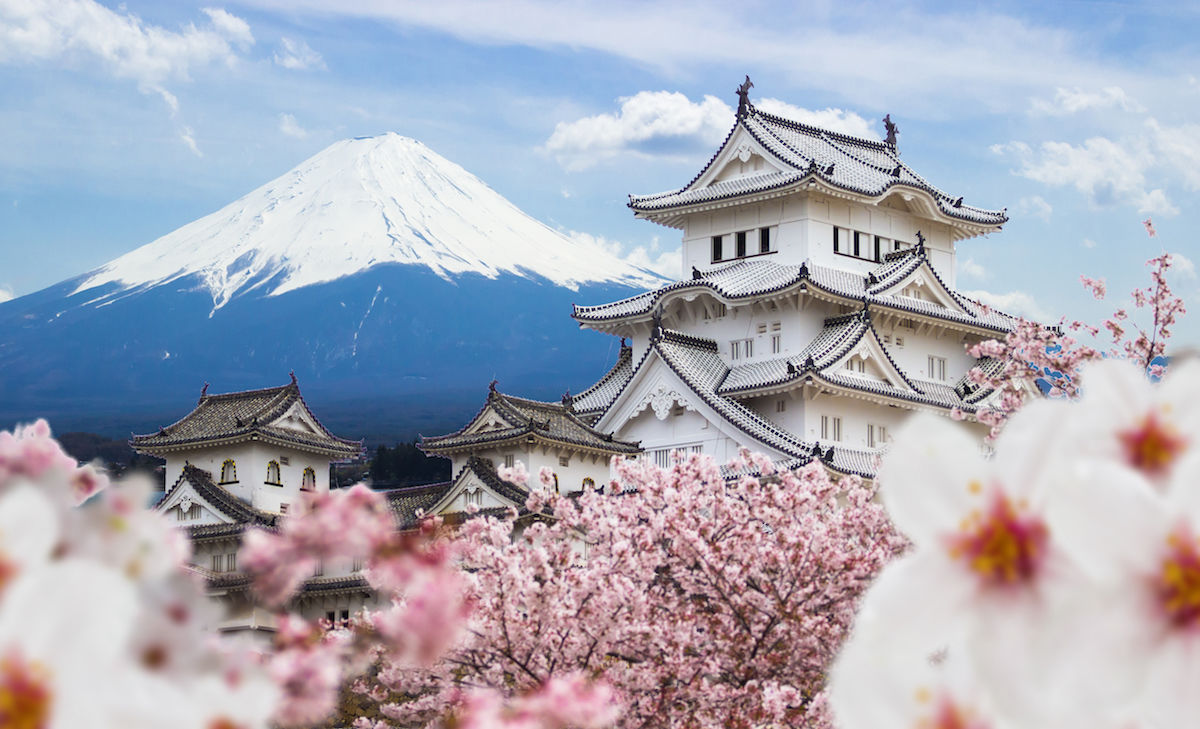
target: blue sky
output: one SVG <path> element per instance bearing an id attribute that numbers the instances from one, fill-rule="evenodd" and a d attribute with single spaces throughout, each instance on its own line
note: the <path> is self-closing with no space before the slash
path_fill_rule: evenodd
<path id="1" fill-rule="evenodd" d="M 679 187 L 699 169 L 731 125 L 735 86 L 749 73 L 755 84 L 751 98 L 820 122 L 879 137 L 885 112 L 900 124 L 899 148 L 907 162 L 935 184 L 977 206 L 1009 209 L 1011 220 L 1002 233 L 960 244 L 960 289 L 991 292 L 1000 305 L 1034 316 L 1099 319 L 1149 280 L 1141 262 L 1165 249 L 1182 255 L 1171 281 L 1191 302 L 1200 302 L 1195 230 L 1200 220 L 1200 7 L 1190 3 L 1061 2 L 920 4 L 721 2 L 429 2 L 266 0 L 226 3 L 65 0 L 0 0 L 0 298 L 27 293 L 84 272 L 230 202 L 340 138 L 392 131 L 414 137 L 478 175 L 524 210 L 567 233 L 602 238 L 617 250 L 662 269 L 677 264 L 678 232 L 632 219 L 625 196 Z M 1080 273 L 1108 279 L 1110 301 L 1094 303 L 1077 284 Z M 1199 310 L 1180 323 L 1180 342 L 1200 345 Z M 1140 221 L 1152 215 L 1160 236 L 1148 240 Z"/>

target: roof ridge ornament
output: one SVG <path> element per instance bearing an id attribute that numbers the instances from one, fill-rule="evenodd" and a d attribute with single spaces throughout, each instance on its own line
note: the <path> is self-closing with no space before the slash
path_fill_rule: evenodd
<path id="1" fill-rule="evenodd" d="M 921 230 L 917 230 L 916 235 L 917 241 L 916 248 L 923 252 L 925 245 L 926 240 Z"/>
<path id="2" fill-rule="evenodd" d="M 895 153 L 897 150 L 897 137 L 898 127 L 890 118 L 890 112 L 882 120 L 885 127 L 886 137 L 885 142 Z"/>
<path id="3" fill-rule="evenodd" d="M 289 372 L 291 382 L 290 384 L 294 386 L 297 385 L 297 378 L 293 369 Z"/>
<path id="4" fill-rule="evenodd" d="M 209 386 L 209 382 L 205 381 L 202 387 L 200 398 L 202 401 L 206 396 L 207 390 Z"/>
<path id="5" fill-rule="evenodd" d="M 743 118 L 752 107 L 748 99 L 749 89 L 755 87 L 747 74 L 745 80 L 736 90 L 739 101 L 737 112 L 737 118 Z"/>

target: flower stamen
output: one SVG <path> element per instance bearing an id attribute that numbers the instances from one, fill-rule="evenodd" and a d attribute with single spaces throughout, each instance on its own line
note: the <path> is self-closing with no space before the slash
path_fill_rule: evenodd
<path id="1" fill-rule="evenodd" d="M 973 512 L 960 525 L 961 533 L 951 538 L 949 550 L 953 558 L 962 560 L 987 583 L 1009 584 L 1033 579 L 1039 567 L 1047 534 L 1044 522 L 1039 518 L 1021 513 L 1004 494 L 998 493 L 987 513 Z"/>
<path id="2" fill-rule="evenodd" d="M 44 729 L 49 726 L 52 706 L 52 698 L 48 683 L 47 672 L 39 664 L 28 662 L 15 654 L 9 654 L 0 661 L 0 727 L 7 729 Z"/>
<path id="3" fill-rule="evenodd" d="M 1178 530 L 1167 537 L 1168 552 L 1162 563 L 1159 577 L 1158 592 L 1161 603 L 1168 619 L 1175 627 L 1184 628 L 1200 623 L 1200 551 L 1197 540 L 1186 530 Z"/>
<path id="4" fill-rule="evenodd" d="M 1169 423 L 1162 421 L 1154 411 L 1150 411 L 1136 428 L 1118 433 L 1118 437 L 1124 449 L 1127 460 L 1133 467 L 1152 477 L 1162 476 L 1182 453 L 1187 445 L 1187 439 L 1180 435 Z"/>

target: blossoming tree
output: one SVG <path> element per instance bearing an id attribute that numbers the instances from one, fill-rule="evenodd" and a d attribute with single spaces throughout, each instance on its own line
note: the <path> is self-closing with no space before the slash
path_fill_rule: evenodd
<path id="1" fill-rule="evenodd" d="M 385 652 L 377 686 L 361 688 L 394 699 L 382 708 L 398 725 L 433 724 L 448 707 L 463 705 L 471 689 L 484 689 L 497 703 L 523 695 L 558 678 L 569 682 L 585 675 L 607 683 L 621 709 L 618 727 L 751 727 L 821 723 L 824 672 L 850 624 L 858 596 L 878 569 L 902 544 L 867 488 L 853 478 L 834 484 L 817 465 L 796 473 L 726 482 L 710 458 L 694 456 L 665 471 L 644 463 L 620 462 L 616 480 L 603 492 L 586 492 L 575 498 L 534 492 L 532 524 L 512 517 L 470 519 L 453 541 L 469 571 L 463 581 L 473 610 L 465 639 L 422 672 Z M 767 459 L 756 459 L 756 467 L 771 472 Z M 574 720 L 573 726 L 595 726 L 594 721 Z"/>

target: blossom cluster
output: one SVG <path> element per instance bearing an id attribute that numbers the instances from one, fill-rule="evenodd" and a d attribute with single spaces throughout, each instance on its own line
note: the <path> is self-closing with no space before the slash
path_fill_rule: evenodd
<path id="1" fill-rule="evenodd" d="M 1012 417 L 987 461 L 961 427 L 933 417 L 917 416 L 900 431 L 879 475 L 882 498 L 897 527 L 911 539 L 912 550 L 886 568 L 865 596 L 853 633 L 832 672 L 829 703 L 841 729 L 909 727 L 990 729 L 1068 727 L 1145 729 L 1194 725 L 1200 709 L 1193 678 L 1200 674 L 1200 497 L 1194 478 L 1200 465 L 1200 361 L 1178 362 L 1161 382 L 1154 383 L 1141 364 L 1112 360 L 1085 366 L 1086 389 L 1076 401 L 1035 401 Z"/>
<path id="2" fill-rule="evenodd" d="M 1178 318 L 1186 312 L 1183 300 L 1173 292 L 1167 280 L 1167 272 L 1174 265 L 1172 255 L 1165 253 L 1146 261 L 1152 280 L 1151 286 L 1133 291 L 1131 296 L 1135 310 L 1148 310 L 1149 326 L 1140 326 L 1125 308 L 1118 309 L 1098 327 L 1077 320 L 1069 322 L 1062 320 L 1053 327 L 1019 317 L 1004 341 L 990 340 L 967 347 L 967 353 L 972 357 L 998 360 L 1000 365 L 997 369 L 975 368 L 969 374 L 972 383 L 995 391 L 977 415 L 980 422 L 991 426 L 990 438 L 997 437 L 1009 417 L 1040 394 L 1053 398 L 1072 398 L 1079 394 L 1081 368 L 1087 363 L 1104 358 L 1123 358 L 1137 363 L 1152 376 L 1159 377 L 1164 373 L 1166 345 Z M 1080 276 L 1081 283 L 1096 299 L 1102 300 L 1108 295 L 1105 280 Z M 1077 336 L 1100 337 L 1103 331 L 1108 340 L 1091 346 L 1078 341 Z M 1151 238 L 1156 235 L 1151 219 L 1142 222 Z"/>
<path id="3" fill-rule="evenodd" d="M 134 479 L 115 486 L 90 466 L 79 468 L 52 438 L 44 420 L 12 432 L 0 432 L 0 726 L 45 729 L 172 727 L 203 729 L 247 729 L 266 727 L 280 696 L 260 655 L 243 645 L 220 639 L 214 631 L 217 618 L 199 577 L 183 568 L 190 549 L 185 537 L 145 506 L 152 493 L 148 481 Z"/>
<path id="4" fill-rule="evenodd" d="M 664 470 L 644 461 L 616 461 L 615 479 L 603 488 L 564 496 L 533 483 L 525 511 L 500 517 L 480 515 L 464 523 L 453 539 L 465 569 L 463 580 L 473 608 L 464 639 L 422 672 L 384 657 L 377 675 L 359 689 L 380 698 L 382 712 L 398 726 L 435 725 L 446 705 L 468 712 L 489 704 L 516 726 L 545 726 L 522 718 L 555 687 L 579 686 L 580 676 L 593 677 L 591 698 L 553 704 L 591 706 L 562 719 L 571 726 L 686 727 L 752 727 L 782 725 L 824 726 L 823 676 L 852 619 L 857 598 L 878 570 L 903 544 L 867 487 L 851 477 L 835 484 L 819 466 L 774 475 L 769 459 L 746 454 L 732 467 L 758 475 L 729 481 L 710 457 L 693 455 Z M 379 729 L 387 724 L 362 722 L 363 729 Z M 521 467 L 505 475 L 528 478 Z"/>

